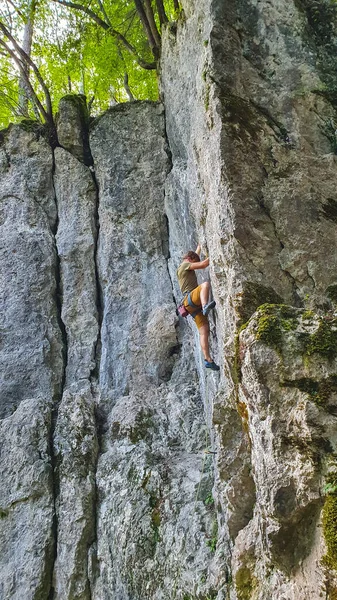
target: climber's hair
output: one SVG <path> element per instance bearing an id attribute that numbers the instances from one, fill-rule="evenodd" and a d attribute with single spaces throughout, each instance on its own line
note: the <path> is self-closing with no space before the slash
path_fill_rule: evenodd
<path id="1" fill-rule="evenodd" d="M 196 252 L 192 251 L 188 251 L 183 257 L 183 259 L 189 259 L 193 261 L 194 262 L 200 262 L 200 258 L 198 254 Z"/>

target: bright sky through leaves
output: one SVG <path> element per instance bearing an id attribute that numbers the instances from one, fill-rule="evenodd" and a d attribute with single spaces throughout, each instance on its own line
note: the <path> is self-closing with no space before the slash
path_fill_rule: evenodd
<path id="1" fill-rule="evenodd" d="M 56 0 L 2 0 L 0 4 L 0 21 L 21 47 L 24 42 L 24 36 L 28 29 L 28 19 L 32 32 L 31 57 L 49 90 L 54 113 L 61 97 L 70 93 L 85 93 L 92 114 L 98 114 L 113 104 L 131 99 L 157 99 L 158 94 L 156 70 L 143 69 L 139 63 L 153 64 L 153 55 L 136 7 L 136 0 L 74 0 L 73 4 L 90 11 L 109 26 L 106 30 L 82 10 L 62 5 Z M 13 50 L 13 45 L 5 34 L 0 32 L 0 128 L 6 127 L 10 121 L 18 121 L 24 117 L 19 100 L 19 67 L 8 53 Z M 30 68 L 29 80 L 42 104 L 44 100 L 43 89 Z M 170 20 L 174 17 L 174 0 L 164 2 L 166 13 Z M 153 0 L 152 4 L 155 24 L 160 32 L 159 16 L 157 12 L 158 0 Z M 27 117 L 36 118 L 37 112 L 29 101 Z M 122 35 L 120 40 L 112 31 Z M 135 52 L 128 50 L 127 43 Z"/>

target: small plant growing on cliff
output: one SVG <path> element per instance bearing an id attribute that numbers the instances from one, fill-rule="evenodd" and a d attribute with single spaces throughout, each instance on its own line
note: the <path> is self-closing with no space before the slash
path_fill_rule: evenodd
<path id="1" fill-rule="evenodd" d="M 324 487 L 323 489 L 324 493 L 328 494 L 332 494 L 337 492 L 337 482 L 335 483 L 327 483 Z"/>
<path id="2" fill-rule="evenodd" d="M 209 493 L 205 499 L 204 502 L 206 506 L 214 506 L 214 499 L 212 495 L 212 493 Z"/>
<path id="3" fill-rule="evenodd" d="M 216 520 L 214 520 L 212 526 L 212 534 L 211 532 L 212 537 L 208 540 L 207 539 L 206 545 L 210 548 L 210 552 L 215 553 L 218 540 L 218 524 Z"/>

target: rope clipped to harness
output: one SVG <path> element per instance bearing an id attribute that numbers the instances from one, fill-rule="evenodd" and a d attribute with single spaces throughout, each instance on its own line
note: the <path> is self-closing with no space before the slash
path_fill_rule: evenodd
<path id="1" fill-rule="evenodd" d="M 177 309 L 178 314 L 184 318 L 185 318 L 189 315 L 190 315 L 194 318 L 197 314 L 201 312 L 202 310 L 201 306 L 194 304 L 191 298 L 191 293 L 188 293 L 188 294 L 183 300 Z M 192 312 L 189 312 L 184 304 L 184 303 L 187 297 L 187 303 L 191 308 L 195 308 L 198 309 Z"/>

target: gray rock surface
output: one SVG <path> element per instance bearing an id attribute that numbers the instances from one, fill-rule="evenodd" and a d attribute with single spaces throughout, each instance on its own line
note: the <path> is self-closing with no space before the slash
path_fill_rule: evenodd
<path id="1" fill-rule="evenodd" d="M 89 118 L 85 95 L 79 95 L 69 94 L 61 99 L 58 106 L 57 123 L 57 133 L 59 144 L 76 158 L 80 161 L 87 165 L 92 165 L 92 159 L 89 144 Z"/>
<path id="2" fill-rule="evenodd" d="M 96 367 L 95 353 L 99 327 L 98 322 L 95 253 L 97 235 L 96 226 L 97 194 L 91 171 L 62 148 L 55 148 L 55 169 L 54 180 L 58 211 L 58 226 L 56 238 L 57 249 L 60 263 L 62 310 L 61 316 L 65 329 L 67 340 L 66 386 L 89 378 Z"/>
<path id="3" fill-rule="evenodd" d="M 324 476 L 335 469 L 336 433 L 336 391 L 335 387 L 336 359 L 336 345 L 329 346 L 328 337 L 336 335 L 337 327 L 334 319 L 327 321 L 308 311 L 271 306 L 263 311 L 258 311 L 240 337 L 242 383 L 239 388 L 240 402 L 245 408 L 252 450 L 252 467 L 257 499 L 253 517 L 245 528 L 241 530 L 235 542 L 234 559 L 234 576 L 239 582 L 244 572 L 247 583 L 253 589 L 257 598 L 281 597 L 302 598 L 315 598 L 326 592 L 327 574 L 321 559 L 326 552 L 320 515 L 324 500 L 323 488 Z M 322 345 L 322 331 L 327 335 Z"/>
<path id="4" fill-rule="evenodd" d="M 301 566 L 293 566 L 293 541 L 283 541 L 283 566 L 270 576 L 271 542 L 261 541 L 256 557 L 248 543 L 257 533 L 257 513 L 262 490 L 267 494 L 274 472 L 272 463 L 265 474 L 262 453 L 254 455 L 250 446 L 260 448 L 261 431 L 250 427 L 244 393 L 252 399 L 254 364 L 239 374 L 237 339 L 238 327 L 249 319 L 259 305 L 268 302 L 310 307 L 323 311 L 334 308 L 336 260 L 333 210 L 335 181 L 334 104 L 330 102 L 333 87 L 334 13 L 321 3 L 305 2 L 197 2 L 187 0 L 183 3 L 184 11 L 176 26 L 166 28 L 161 63 L 161 91 L 166 110 L 166 125 L 173 165 L 166 184 L 166 202 L 170 234 L 170 270 L 173 277 L 183 251 L 200 240 L 211 256 L 210 279 L 217 304 L 214 350 L 218 350 L 223 369 L 219 387 L 211 392 L 213 408 L 214 440 L 217 450 L 215 474 L 215 494 L 221 508 L 219 539 L 233 548 L 235 579 L 230 598 L 299 598 L 318 597 L 324 587 L 329 595 L 333 586 L 324 582 L 320 561 L 323 553 L 322 540 L 304 537 L 302 552 L 306 564 L 300 576 Z M 321 510 L 317 498 L 321 493 L 319 477 L 324 478 L 324 467 L 319 465 L 311 491 L 314 519 Z M 270 445 L 265 450 L 271 461 L 279 461 L 283 476 L 289 463 Z M 279 377 L 274 355 L 265 347 L 265 369 L 269 361 L 275 377 Z M 303 502 L 303 521 L 312 522 L 310 508 Z M 237 562 L 238 547 L 246 559 Z M 231 560 L 226 552 L 224 563 L 230 568 Z M 269 429 L 264 443 L 272 443 Z M 261 382 L 258 393 L 261 398 L 264 388 Z M 297 479 L 293 488 L 304 485 Z M 260 413 L 255 409 L 256 420 L 260 420 Z M 238 396 L 240 376 L 242 395 Z M 269 409 L 272 418 L 274 406 Z"/>
<path id="5" fill-rule="evenodd" d="M 207 438 L 203 421 L 203 411 L 189 345 L 182 352 L 171 282 L 167 267 L 168 233 L 164 207 L 164 184 L 169 165 L 166 149 L 162 106 L 149 103 L 138 103 L 119 107 L 107 113 L 94 124 L 90 138 L 99 190 L 99 213 L 100 227 L 97 258 L 102 292 L 103 314 L 101 334 L 102 352 L 100 366 L 100 419 L 104 422 L 97 468 L 97 489 L 98 495 L 96 568 L 93 572 L 93 599 L 109 599 L 112 590 L 120 600 L 151 598 L 163 599 L 188 595 L 192 587 L 197 594 L 210 592 L 212 584 L 206 570 L 213 556 L 207 543 L 212 539 L 215 519 L 214 507 L 207 507 L 205 501 L 212 491 L 211 461 L 203 458 Z"/>
<path id="6" fill-rule="evenodd" d="M 89 548 L 95 539 L 96 499 L 95 473 L 98 449 L 97 430 L 95 411 L 97 364 L 96 350 L 99 340 L 98 287 L 96 271 L 97 215 L 97 191 L 95 182 L 89 169 L 67 151 L 56 147 L 54 180 L 58 213 L 58 223 L 56 241 L 60 265 L 61 317 L 64 326 L 67 346 L 67 360 L 62 399 L 58 409 L 54 435 L 55 477 L 57 484 L 56 510 L 57 518 L 57 554 L 54 571 L 54 600 L 90 600 L 90 564 Z M 77 104 L 71 102 L 73 121 L 68 140 L 77 139 L 81 134 L 81 124 L 74 111 Z"/>
<path id="7" fill-rule="evenodd" d="M 50 443 L 51 439 L 51 404 L 44 398 L 23 400 L 15 412 L 0 422 L 1 451 L 0 458 L 0 534 L 1 551 L 0 572 L 0 597 L 5 600 L 10 599 L 44 600 L 48 597 L 51 582 L 55 542 L 52 464 Z"/>
<path id="8" fill-rule="evenodd" d="M 75 392 L 65 391 L 58 412 L 58 417 L 54 435 L 54 449 L 57 468 L 59 493 L 57 499 L 57 555 L 54 574 L 55 589 L 54 598 L 59 600 L 74 599 L 88 600 L 91 598 L 89 580 L 89 560 L 88 549 L 95 539 L 95 472 L 98 448 L 95 414 L 95 407 L 90 385 L 82 383 L 82 389 Z"/>
<path id="9" fill-rule="evenodd" d="M 104 309 L 101 332 L 102 353 L 100 365 L 100 385 L 103 402 L 106 396 L 113 399 L 149 382 L 158 383 L 168 377 L 172 366 L 171 353 L 177 344 L 174 320 L 175 309 L 166 261 L 168 249 L 168 235 L 164 207 L 164 183 L 169 164 L 165 149 L 166 145 L 162 106 L 149 103 L 135 103 L 130 107 L 122 105 L 101 117 L 93 127 L 90 139 L 99 191 L 99 217 L 100 225 L 97 261 Z M 162 339 L 152 333 L 153 327 L 162 329 Z M 159 355 L 155 352 L 158 346 L 162 347 Z"/>
<path id="10" fill-rule="evenodd" d="M 46 141 L 33 131 L 27 131 L 20 126 L 13 126 L 6 134 L 0 148 L 0 243 L 1 311 L 0 384 L 1 394 L 0 417 L 5 417 L 11 414 L 23 400 L 40 396 L 49 399 L 58 397 L 63 373 L 63 341 L 58 321 L 57 298 L 57 260 L 52 229 L 55 225 L 56 215 L 55 197 L 52 180 L 53 159 L 51 150 Z"/>
<path id="11" fill-rule="evenodd" d="M 177 22 L 164 28 L 161 64 L 161 92 L 166 112 L 166 123 L 161 103 L 137 102 L 115 107 L 93 122 L 89 148 L 83 99 L 67 97 L 59 107 L 58 134 L 62 148 L 50 149 L 39 126 L 17 125 L 0 135 L 1 320 L 0 486 L 1 598 L 43 600 L 277 600 L 333 599 L 337 590 L 334 527 L 336 517 L 336 362 L 337 358 L 335 221 L 336 151 L 333 7 L 322 1 L 232 0 L 226 2 L 185 0 Z M 210 349 L 221 367 L 220 375 L 204 371 L 195 324 L 177 319 L 175 308 L 180 298 L 175 272 L 183 253 L 200 241 L 211 266 L 199 279 L 209 278 L 217 306 L 210 318 Z"/>

